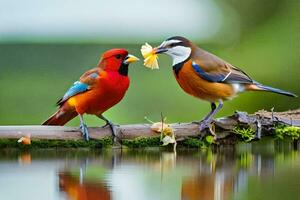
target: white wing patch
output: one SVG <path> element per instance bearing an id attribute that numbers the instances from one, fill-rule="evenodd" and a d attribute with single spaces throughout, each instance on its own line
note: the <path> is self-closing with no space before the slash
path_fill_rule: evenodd
<path id="1" fill-rule="evenodd" d="M 231 69 L 228 74 L 223 78 L 225 79 L 222 79 L 222 82 L 226 80 L 232 72 Z"/>
<path id="2" fill-rule="evenodd" d="M 239 93 L 244 91 L 245 89 L 244 85 L 239 83 L 233 83 L 235 84 L 231 84 L 234 90 L 235 94 Z"/>

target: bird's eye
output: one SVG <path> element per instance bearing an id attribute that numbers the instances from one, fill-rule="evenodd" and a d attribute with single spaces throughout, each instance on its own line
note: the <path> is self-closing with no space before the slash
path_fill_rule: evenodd
<path id="1" fill-rule="evenodd" d="M 172 43 L 171 42 L 170 47 L 174 47 L 178 44 L 176 43 Z"/>
<path id="2" fill-rule="evenodd" d="M 118 53 L 115 57 L 118 59 L 122 58 L 121 57 L 120 53 L 119 55 Z"/>

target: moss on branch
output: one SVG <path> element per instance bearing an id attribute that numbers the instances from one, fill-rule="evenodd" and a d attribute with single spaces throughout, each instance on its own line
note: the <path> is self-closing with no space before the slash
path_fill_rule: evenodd
<path id="1" fill-rule="evenodd" d="M 218 119 L 214 121 L 214 134 L 210 135 L 209 130 L 199 131 L 198 125 L 194 123 L 180 123 L 170 124 L 176 138 L 178 146 L 193 148 L 206 148 L 213 145 L 232 144 L 240 142 L 251 142 L 255 139 L 259 139 L 266 136 L 272 137 L 275 139 L 294 140 L 295 141 L 300 139 L 300 108 L 298 110 L 274 113 L 275 112 L 260 111 L 254 114 L 249 114 L 237 111 L 234 115 Z M 73 127 L 35 126 L 0 126 L 0 148 L 104 148 L 113 146 L 113 141 L 111 137 L 111 130 L 108 128 L 93 127 L 89 128 L 91 140 L 88 142 L 84 141 L 78 128 Z M 134 124 L 132 125 L 125 125 L 118 127 L 118 137 L 123 147 L 133 148 L 156 147 L 162 146 L 159 134 L 151 129 L 149 124 Z M 27 134 L 31 134 L 31 145 L 24 145 L 17 142 L 17 140 Z M 172 146 L 170 143 L 168 146 Z"/>

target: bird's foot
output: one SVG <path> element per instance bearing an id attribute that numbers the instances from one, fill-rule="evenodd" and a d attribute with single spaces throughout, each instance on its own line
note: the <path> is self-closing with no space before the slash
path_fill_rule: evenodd
<path id="1" fill-rule="evenodd" d="M 103 128 L 105 128 L 110 125 L 109 124 L 107 121 L 106 124 L 100 127 Z"/>
<path id="2" fill-rule="evenodd" d="M 201 131 L 202 131 L 206 129 L 207 128 L 209 128 L 209 124 L 213 121 L 203 118 L 205 119 L 203 119 L 199 121 L 193 121 L 190 123 L 199 125 L 200 132 Z M 202 128 L 203 129 L 200 128 L 201 126 Z"/>
<path id="3" fill-rule="evenodd" d="M 211 129 L 212 125 L 211 121 L 209 120 L 203 120 L 199 122 L 198 121 L 199 127 L 199 131 L 202 132 L 206 129 Z"/>
<path id="4" fill-rule="evenodd" d="M 82 135 L 86 141 L 89 141 L 89 134 L 87 126 L 85 124 L 81 124 L 80 126 L 80 130 L 82 134 Z"/>
<path id="5" fill-rule="evenodd" d="M 117 133 L 116 128 L 120 126 L 119 125 L 112 123 L 114 122 L 108 121 L 107 121 L 105 125 L 101 126 L 101 128 L 107 128 L 105 127 L 109 126 L 112 132 L 112 136 L 114 137 L 118 136 L 117 135 L 116 131 Z"/>
<path id="6" fill-rule="evenodd" d="M 108 126 L 109 126 L 112 132 L 113 141 L 114 145 L 114 148 L 120 148 L 121 146 L 121 145 L 118 138 L 117 129 L 120 126 L 118 125 L 117 125 L 110 121 L 107 121 L 105 125 L 101 127 L 104 128 Z"/>
<path id="7" fill-rule="evenodd" d="M 120 125 L 116 124 L 112 123 L 114 122 L 108 121 L 107 121 L 105 125 L 101 126 L 101 128 L 107 128 L 105 127 L 109 126 L 112 127 L 110 126 L 120 127 Z"/>
<path id="8" fill-rule="evenodd" d="M 214 137 L 214 140 L 216 140 L 216 136 L 214 122 L 213 124 L 212 120 L 203 120 L 197 123 L 199 124 L 199 129 L 200 133 L 205 132 L 203 131 L 208 130 L 210 134 Z M 205 135 L 204 133 L 203 137 Z"/>

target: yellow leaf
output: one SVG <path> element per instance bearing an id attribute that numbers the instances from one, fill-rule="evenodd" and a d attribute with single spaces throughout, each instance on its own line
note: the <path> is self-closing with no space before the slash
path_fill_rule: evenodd
<path id="1" fill-rule="evenodd" d="M 163 128 L 164 131 L 166 128 L 166 127 L 170 127 L 170 125 L 165 123 L 159 122 L 155 122 L 157 123 L 153 123 L 151 126 L 151 130 L 155 131 L 156 132 L 161 133 Z"/>
<path id="2" fill-rule="evenodd" d="M 25 145 L 30 145 L 31 143 L 31 135 L 29 134 L 25 136 L 20 138 L 20 139 L 16 142 L 21 143 Z"/>

